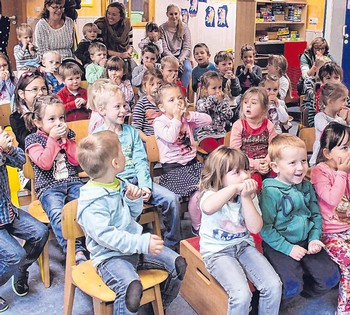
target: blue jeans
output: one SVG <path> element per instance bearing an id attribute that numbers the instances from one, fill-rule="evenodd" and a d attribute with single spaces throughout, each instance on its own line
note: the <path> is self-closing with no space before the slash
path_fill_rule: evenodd
<path id="1" fill-rule="evenodd" d="M 49 218 L 52 229 L 60 246 L 61 246 L 65 254 L 66 250 L 67 243 L 62 234 L 61 218 L 62 210 L 65 204 L 75 199 L 79 198 L 80 193 L 80 189 L 83 185 L 83 183 L 79 181 L 75 181 L 73 182 L 61 183 L 49 188 L 43 192 L 39 199 L 45 212 L 46 212 Z M 76 242 L 76 251 L 86 251 L 82 244 L 81 240 L 78 239 Z"/>
<path id="2" fill-rule="evenodd" d="M 168 272 L 169 276 L 161 285 L 161 289 L 164 308 L 167 308 L 170 304 L 177 296 L 180 288 L 181 282 L 176 271 L 175 262 L 176 258 L 180 256 L 177 253 L 166 247 L 164 247 L 162 252 L 158 255 L 144 254 L 137 254 L 113 257 L 104 261 L 97 266 L 97 270 L 105 283 L 115 292 L 117 297 L 114 303 L 114 315 L 135 314 L 129 311 L 125 304 L 126 292 L 130 283 L 135 280 L 140 280 L 136 270 L 159 269 L 164 270 Z"/>
<path id="3" fill-rule="evenodd" d="M 12 223 L 0 227 L 0 286 L 6 283 L 13 274 L 18 273 L 18 275 L 24 274 L 30 265 L 37 260 L 48 238 L 48 228 L 25 211 L 18 209 L 18 217 L 16 217 Z M 14 237 L 14 236 L 26 241 L 23 247 L 21 245 Z"/>
<path id="4" fill-rule="evenodd" d="M 182 83 L 183 86 L 187 89 L 188 89 L 191 76 L 192 72 L 192 66 L 190 60 L 186 59 L 183 64 L 183 68 L 181 72 L 181 76 L 180 79 Z"/>
<path id="5" fill-rule="evenodd" d="M 278 276 L 273 268 L 266 259 L 257 249 L 246 242 L 243 242 L 237 245 L 229 246 L 222 250 L 203 259 L 207 269 L 226 291 L 229 297 L 228 304 L 228 314 L 248 314 L 252 295 L 248 284 L 247 277 L 260 292 L 259 307 L 259 315 L 278 314 L 281 299 L 282 289 L 282 284 Z"/>

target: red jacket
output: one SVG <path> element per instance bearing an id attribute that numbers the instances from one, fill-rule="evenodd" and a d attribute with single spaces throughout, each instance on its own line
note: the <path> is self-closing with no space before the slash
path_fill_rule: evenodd
<path id="1" fill-rule="evenodd" d="M 87 90 L 83 88 L 79 88 L 76 95 L 73 95 L 66 87 L 62 88 L 57 94 L 57 95 L 62 101 L 65 106 L 66 122 L 80 120 L 88 119 L 90 118 L 91 112 L 90 110 L 86 108 L 86 104 L 84 104 L 81 108 L 77 108 L 75 104 L 75 99 L 78 98 L 82 98 L 87 101 Z"/>

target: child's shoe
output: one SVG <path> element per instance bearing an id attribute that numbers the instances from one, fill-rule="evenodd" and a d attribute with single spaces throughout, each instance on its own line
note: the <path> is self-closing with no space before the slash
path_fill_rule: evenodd
<path id="1" fill-rule="evenodd" d="M 0 313 L 6 311 L 9 307 L 9 306 L 6 301 L 6 300 L 1 297 L 0 298 Z"/>
<path id="2" fill-rule="evenodd" d="M 191 227 L 191 231 L 194 236 L 199 236 L 199 228 L 198 230 L 196 229 L 192 226 Z"/>
<path id="3" fill-rule="evenodd" d="M 76 252 L 75 258 L 76 264 L 77 265 L 78 265 L 85 262 L 86 260 L 87 262 L 87 259 L 83 252 L 82 251 Z"/>
<path id="4" fill-rule="evenodd" d="M 12 278 L 12 288 L 16 295 L 20 296 L 24 296 L 27 295 L 29 290 L 28 281 L 29 272 L 27 271 L 24 273 L 15 273 L 15 274 Z"/>

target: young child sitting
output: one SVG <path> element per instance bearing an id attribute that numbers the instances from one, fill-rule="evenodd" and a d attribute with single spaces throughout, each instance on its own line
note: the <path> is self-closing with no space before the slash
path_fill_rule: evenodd
<path id="1" fill-rule="evenodd" d="M 65 122 L 65 110 L 64 106 L 58 97 L 53 95 L 39 97 L 35 101 L 32 111 L 25 113 L 24 118 L 28 129 L 33 129 L 34 124 L 37 128 L 37 132 L 28 135 L 25 141 L 26 151 L 30 158 L 33 167 L 35 178 L 35 192 L 49 218 L 54 233 L 59 244 L 65 253 L 67 244 L 62 234 L 61 219 L 61 212 L 64 204 L 79 197 L 80 187 L 83 185 L 78 176 L 77 165 L 75 135 L 67 126 Z M 86 260 L 84 253 L 85 249 L 81 240 L 77 240 L 76 255 L 76 262 L 78 264 Z"/>
<path id="2" fill-rule="evenodd" d="M 161 56 L 163 52 L 163 47 L 162 40 L 160 36 L 159 28 L 157 24 L 153 22 L 148 22 L 145 27 L 146 33 L 146 37 L 142 39 L 138 45 L 138 46 L 141 50 L 142 51 L 144 47 L 145 46 L 151 43 L 157 46 L 158 50 L 158 56 Z M 157 61 L 158 63 L 158 58 Z"/>
<path id="3" fill-rule="evenodd" d="M 15 89 L 17 81 L 17 80 L 11 68 L 11 66 L 9 58 L 4 54 L 0 52 L 0 104 L 4 102 L 10 102 L 14 94 Z"/>
<path id="4" fill-rule="evenodd" d="M 201 76 L 206 72 L 211 70 L 212 71 L 218 71 L 218 70 L 215 65 L 209 61 L 210 55 L 211 57 L 208 46 L 204 43 L 199 43 L 194 46 L 193 50 L 193 54 L 196 62 L 197 62 L 197 66 L 192 70 L 192 88 L 194 92 L 197 92 L 198 86 L 200 82 Z"/>
<path id="5" fill-rule="evenodd" d="M 242 94 L 251 87 L 258 86 L 262 78 L 262 69 L 257 65 L 255 65 L 255 58 L 256 52 L 254 47 L 250 45 L 246 44 L 241 47 L 240 55 L 244 65 L 239 65 L 236 70 L 236 75 L 239 80 L 241 88 L 242 88 L 241 93 Z"/>
<path id="6" fill-rule="evenodd" d="M 322 220 L 315 192 L 310 182 L 303 179 L 308 171 L 307 154 L 304 142 L 299 138 L 290 134 L 280 134 L 271 141 L 268 151 L 271 162 L 270 164 L 277 177 L 264 179 L 263 188 L 259 197 L 259 201 L 263 217 L 263 227 L 260 233 L 263 239 L 263 246 L 264 254 L 281 278 L 283 285 L 282 303 L 285 308 L 294 303 L 300 303 L 302 298 L 299 294 L 303 291 L 310 296 L 322 294 L 326 292 L 337 285 L 340 277 L 338 267 L 330 258 L 323 248 L 324 244 L 320 240 L 322 229 Z M 308 281 L 304 281 L 303 277 L 308 274 Z"/>
<path id="7" fill-rule="evenodd" d="M 114 314 L 133 314 L 138 312 L 143 289 L 136 270 L 149 269 L 161 269 L 166 271 L 170 274 L 162 287 L 163 307 L 166 309 L 178 294 L 181 282 L 184 277 L 187 265 L 185 259 L 170 249 L 163 246 L 163 242 L 159 236 L 148 233 L 142 234 L 142 226 L 136 220 L 142 211 L 142 189 L 130 184 L 125 185 L 124 181 L 115 176 L 123 172 L 126 163 L 118 137 L 114 131 L 103 131 L 87 137 L 80 142 L 78 148 L 78 159 L 81 166 L 91 179 L 81 190 L 78 207 L 77 221 L 82 227 L 86 236 L 87 247 L 90 253 L 93 264 L 104 281 L 116 294 L 116 298 L 114 302 Z"/>
<path id="8" fill-rule="evenodd" d="M 166 56 L 161 59 L 161 70 L 163 77 L 164 84 L 165 83 L 175 83 L 180 87 L 183 94 L 185 97 L 187 94 L 187 89 L 183 86 L 181 81 L 178 77 L 179 67 L 179 63 L 177 59 L 173 56 Z"/>
<path id="9" fill-rule="evenodd" d="M 65 62 L 60 68 L 59 72 L 64 82 L 65 87 L 56 94 L 61 100 L 65 106 L 65 114 L 66 122 L 86 119 L 90 119 L 91 110 L 86 108 L 87 98 L 87 90 L 81 87 L 81 78 L 82 72 L 80 68 L 76 63 L 70 62 Z"/>
<path id="10" fill-rule="evenodd" d="M 44 74 L 47 85 L 49 89 L 50 94 L 57 94 L 64 86 L 64 84 L 62 78 L 59 74 L 59 68 L 62 62 L 62 60 L 61 56 L 58 52 L 54 51 L 48 51 L 43 54 L 42 63 L 44 67 L 40 69 Z"/>
<path id="11" fill-rule="evenodd" d="M 284 126 L 287 130 L 289 117 L 285 103 L 282 100 L 278 99 L 279 85 L 279 78 L 276 76 L 267 74 L 260 83 L 260 86 L 264 88 L 268 95 L 269 100 L 268 115 L 269 120 L 273 123 L 276 131 L 276 133 L 282 133 L 282 126 Z"/>
<path id="12" fill-rule="evenodd" d="M 154 131 L 159 151 L 159 156 L 163 169 L 163 173 L 160 178 L 160 184 L 176 194 L 185 197 L 189 197 L 188 209 L 191 217 L 192 225 L 192 233 L 198 235 L 201 219 L 201 212 L 198 205 L 199 192 L 198 189 L 202 166 L 197 160 L 196 155 L 197 152 L 193 134 L 193 129 L 209 125 L 212 121 L 209 115 L 205 113 L 192 112 L 188 111 L 184 96 L 180 88 L 176 83 L 161 85 L 156 97 L 156 103 L 162 113 L 163 114 L 154 120 Z"/>
<path id="13" fill-rule="evenodd" d="M 96 37 L 98 36 L 99 30 L 96 24 L 92 23 L 86 23 L 83 27 L 83 34 L 84 38 L 80 41 L 75 52 L 74 51 L 75 56 L 79 59 L 84 67 L 85 68 L 88 64 L 92 63 L 92 61 L 90 57 L 89 48 L 92 43 L 99 42 L 101 41 L 101 39 Z"/>
<path id="14" fill-rule="evenodd" d="M 147 156 L 141 139 L 136 129 L 133 127 L 124 123 L 125 118 L 129 110 L 128 106 L 125 102 L 125 97 L 123 91 L 117 86 L 110 82 L 102 83 L 98 81 L 90 88 L 95 91 L 93 93 L 94 98 L 91 102 L 97 111 L 103 118 L 104 124 L 94 131 L 97 132 L 104 130 L 111 130 L 117 134 L 121 143 L 123 153 L 126 159 L 125 170 L 119 172 L 119 177 L 141 188 L 143 201 L 147 203 L 161 207 L 163 222 L 165 227 L 164 238 L 165 246 L 178 250 L 179 242 L 181 238 L 180 223 L 180 197 L 172 192 L 156 183 L 153 183 L 149 172 Z"/>
<path id="15" fill-rule="evenodd" d="M 284 101 L 290 91 L 291 85 L 290 79 L 287 75 L 288 62 L 287 62 L 286 58 L 282 55 L 270 55 L 268 58 L 267 71 L 268 69 L 268 75 L 277 76 L 279 79 L 279 83 L 278 96 L 280 100 Z"/>
<path id="16" fill-rule="evenodd" d="M 88 50 L 92 61 L 86 68 L 86 79 L 89 84 L 95 83 L 94 82 L 98 79 L 103 78 L 105 74 L 105 67 L 107 60 L 107 49 L 105 45 L 103 43 L 99 42 L 95 42 L 90 45 Z"/>
<path id="17" fill-rule="evenodd" d="M 241 91 L 241 87 L 238 78 L 234 74 L 233 69 L 234 71 L 234 58 L 232 54 L 225 51 L 220 51 L 214 56 L 214 61 L 217 67 L 222 78 L 222 89 L 229 98 L 233 98 L 239 95 Z"/>
<path id="18" fill-rule="evenodd" d="M 29 24 L 23 23 L 16 27 L 16 31 L 17 37 L 19 44 L 14 47 L 14 55 L 16 62 L 16 70 L 21 71 L 36 70 L 39 66 L 40 61 L 40 57 L 37 52 L 37 48 L 33 44 L 33 31 Z"/>
<path id="19" fill-rule="evenodd" d="M 227 314 L 248 314 L 252 295 L 248 284 L 247 277 L 260 292 L 259 307 L 259 314 L 278 314 L 281 297 L 281 282 L 275 271 L 262 254 L 255 248 L 253 239 L 250 233 L 259 233 L 262 226 L 262 219 L 256 195 L 257 183 L 249 177 L 249 162 L 246 155 L 239 150 L 221 146 L 210 154 L 205 163 L 200 185 L 201 195 L 200 205 L 202 212 L 202 222 L 200 230 L 200 250 L 207 269 L 218 281 L 228 294 L 228 309 Z"/>
<path id="20" fill-rule="evenodd" d="M 28 268 L 37 260 L 43 249 L 48 237 L 48 228 L 25 211 L 14 206 L 11 201 L 11 197 L 6 166 L 21 168 L 26 161 L 24 153 L 22 149 L 13 146 L 13 139 L 9 134 L 0 128 L 0 181 L 1 185 L 0 210 L 0 259 L 1 263 L 0 276 L 0 289 L 12 276 L 12 288 L 16 295 L 20 296 L 24 296 L 29 292 L 28 279 L 29 273 Z M 4 298 L 0 297 L 0 313 L 5 311 L 10 307 Z M 18 242 L 18 238 L 26 241 L 23 245 Z"/>
<path id="21" fill-rule="evenodd" d="M 224 143 L 224 139 L 226 132 L 225 127 L 227 124 L 231 127 L 229 123 L 228 123 L 233 116 L 232 110 L 230 109 L 228 97 L 223 94 L 222 87 L 222 78 L 219 73 L 212 71 L 208 71 L 202 75 L 200 85 L 200 92 L 199 99 L 196 106 L 196 111 L 208 114 L 212 119 L 212 124 L 196 129 L 196 137 L 200 147 L 204 150 L 209 153 L 211 152 Z"/>

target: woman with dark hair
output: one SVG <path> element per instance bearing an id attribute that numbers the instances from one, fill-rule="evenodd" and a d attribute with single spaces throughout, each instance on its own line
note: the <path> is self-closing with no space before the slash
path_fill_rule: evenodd
<path id="1" fill-rule="evenodd" d="M 3 54 L 7 55 L 7 51 L 6 49 L 8 44 L 10 29 L 10 21 L 9 17 L 3 16 L 2 13 L 2 4 L 0 0 L 0 31 L 1 29 L 0 36 L 0 52 L 5 53 Z"/>
<path id="2" fill-rule="evenodd" d="M 57 51 L 62 57 L 62 59 L 70 58 L 74 58 L 73 52 L 74 38 L 74 23 L 72 19 L 65 16 L 64 12 L 65 0 L 45 0 L 43 10 L 41 14 L 41 18 L 37 23 L 35 31 L 36 45 L 38 48 L 38 54 L 42 57 L 44 52 L 51 50 Z"/>

